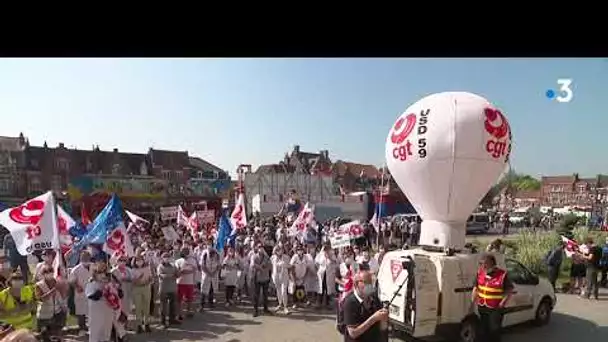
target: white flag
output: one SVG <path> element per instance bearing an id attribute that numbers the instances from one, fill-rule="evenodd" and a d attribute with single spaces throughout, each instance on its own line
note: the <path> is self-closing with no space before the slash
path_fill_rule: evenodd
<path id="1" fill-rule="evenodd" d="M 107 233 L 106 241 L 103 246 L 103 251 L 110 255 L 117 255 L 130 257 L 134 256 L 134 252 L 132 244 L 130 239 L 127 233 L 127 230 L 122 221 L 116 228 L 111 231 Z"/>
<path id="2" fill-rule="evenodd" d="M 61 206 L 57 205 L 58 230 L 59 238 L 59 243 L 62 253 L 64 253 L 72 247 L 73 241 L 73 237 L 69 234 L 69 229 L 76 225 L 76 223 L 65 211 Z"/>
<path id="3" fill-rule="evenodd" d="M 338 227 L 338 231 L 342 233 L 349 233 L 351 239 L 355 239 L 363 236 L 364 232 L 363 228 L 361 225 L 359 220 L 356 220 L 349 222 L 342 225 Z"/>
<path id="4" fill-rule="evenodd" d="M 46 193 L 28 201 L 19 206 L 7 209 L 0 213 L 0 224 L 7 228 L 12 236 L 16 244 L 18 252 L 22 255 L 27 255 L 36 250 L 55 249 L 59 249 L 59 244 L 56 214 L 54 208 L 54 201 L 51 191 Z"/>
<path id="5" fill-rule="evenodd" d="M 198 232 L 200 224 L 199 221 L 198 216 L 196 211 L 195 210 L 189 218 L 188 218 L 186 226 L 190 233 L 194 240 L 198 239 Z"/>
<path id="6" fill-rule="evenodd" d="M 179 226 L 183 226 L 188 227 L 188 219 L 189 219 L 182 207 L 181 206 L 178 206 L 177 217 L 177 225 Z"/>
<path id="7" fill-rule="evenodd" d="M 126 213 L 129 218 L 132 222 L 136 224 L 143 223 L 149 224 L 150 222 L 135 214 L 127 210 L 125 210 Z"/>
<path id="8" fill-rule="evenodd" d="M 233 228 L 232 233 L 234 233 L 238 230 L 244 229 L 247 225 L 247 221 L 245 205 L 244 200 L 244 194 L 240 193 L 238 197 L 236 202 L 235 207 L 231 214 L 230 219 L 231 224 Z"/>
<path id="9" fill-rule="evenodd" d="M 377 213 L 378 212 L 374 212 L 374 214 L 371 219 L 370 222 L 371 224 L 374 228 L 377 233 L 379 233 L 380 229 L 380 224 L 379 219 Z"/>
<path id="10" fill-rule="evenodd" d="M 313 209 L 308 202 L 307 202 L 294 221 L 289 231 L 290 235 L 302 234 L 306 231 L 306 227 L 313 222 L 314 218 Z"/>

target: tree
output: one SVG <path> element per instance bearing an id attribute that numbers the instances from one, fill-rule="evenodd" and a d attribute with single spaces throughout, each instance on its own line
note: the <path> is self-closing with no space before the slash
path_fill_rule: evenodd
<path id="1" fill-rule="evenodd" d="M 517 191 L 532 191 L 539 190 L 541 186 L 541 182 L 537 179 L 529 175 L 516 173 L 515 171 L 511 169 L 502 176 L 499 180 L 488 192 L 484 197 L 481 202 L 482 205 L 492 205 L 493 199 L 500 194 L 503 190 L 512 195 Z"/>

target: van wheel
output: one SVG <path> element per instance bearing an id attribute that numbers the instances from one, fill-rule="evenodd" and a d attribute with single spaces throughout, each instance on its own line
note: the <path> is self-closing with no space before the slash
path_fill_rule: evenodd
<path id="1" fill-rule="evenodd" d="M 552 304 L 550 299 L 548 298 L 544 298 L 539 304 L 539 305 L 536 311 L 534 322 L 535 325 L 540 326 L 548 324 L 550 320 L 552 311 Z"/>
<path id="2" fill-rule="evenodd" d="M 457 339 L 457 342 L 476 342 L 478 337 L 478 322 L 476 317 L 470 317 L 461 322 L 460 328 Z"/>

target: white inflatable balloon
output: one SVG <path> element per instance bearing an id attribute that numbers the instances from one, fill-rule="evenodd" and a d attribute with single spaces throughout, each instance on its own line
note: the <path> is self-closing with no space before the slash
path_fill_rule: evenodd
<path id="1" fill-rule="evenodd" d="M 386 143 L 386 161 L 391 174 L 423 220 L 421 228 L 420 245 L 460 249 L 464 247 L 467 219 L 483 197 L 503 172 L 511 151 L 511 130 L 505 116 L 483 97 L 467 92 L 444 92 L 428 96 L 411 105 L 398 119 L 390 131 Z"/>

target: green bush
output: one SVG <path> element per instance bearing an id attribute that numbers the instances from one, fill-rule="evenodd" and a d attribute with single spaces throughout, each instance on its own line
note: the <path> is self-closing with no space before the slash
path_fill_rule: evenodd
<path id="1" fill-rule="evenodd" d="M 529 230 L 522 230 L 515 238 L 503 241 L 506 247 L 505 254 L 509 257 L 514 259 L 520 262 L 534 272 L 538 274 L 545 275 L 547 271 L 545 261 L 545 257 L 550 250 L 556 247 L 561 240 L 561 232 L 552 232 L 548 233 L 542 232 L 536 232 Z M 594 242 L 598 244 L 603 244 L 608 234 L 608 232 L 592 231 L 585 227 L 574 227 L 571 231 L 572 238 L 579 243 L 583 243 L 587 237 L 593 238 Z M 571 263 L 571 258 L 565 258 L 562 264 L 561 275 L 567 277 Z"/>
<path id="2" fill-rule="evenodd" d="M 532 271 L 539 274 L 547 273 L 544 259 L 548 251 L 556 247 L 561 239 L 559 234 L 555 232 L 547 233 L 536 232 L 529 230 L 522 230 L 512 242 L 506 250 L 506 254 L 510 257 L 522 263 Z"/>

